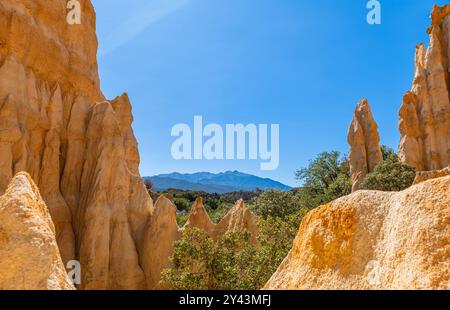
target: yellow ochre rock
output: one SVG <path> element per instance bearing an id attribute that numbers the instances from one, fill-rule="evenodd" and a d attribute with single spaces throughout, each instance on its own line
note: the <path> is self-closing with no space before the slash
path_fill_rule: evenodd
<path id="1" fill-rule="evenodd" d="M 450 175 L 425 181 L 400 192 L 359 191 L 310 212 L 303 220 L 291 251 L 265 286 L 266 289 L 450 289 Z"/>
<path id="2" fill-rule="evenodd" d="M 20 290 L 24 289 L 35 290 L 42 290 L 75 289 L 68 277 L 61 259 L 55 236 L 55 229 L 48 210 L 36 186 L 27 173 L 19 173 L 11 182 L 4 195 L 0 197 L 0 290 Z"/>

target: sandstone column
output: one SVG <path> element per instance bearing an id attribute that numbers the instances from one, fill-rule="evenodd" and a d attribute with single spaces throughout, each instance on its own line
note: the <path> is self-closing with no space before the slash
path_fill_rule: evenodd
<path id="1" fill-rule="evenodd" d="M 358 104 L 355 110 L 353 118 L 348 131 L 348 142 L 350 146 L 350 171 L 353 182 L 352 192 L 359 189 L 363 180 L 366 175 L 374 170 L 375 166 L 383 160 L 383 156 L 380 147 L 380 140 L 377 125 L 372 114 L 368 101 L 366 99 L 362 99 Z"/>

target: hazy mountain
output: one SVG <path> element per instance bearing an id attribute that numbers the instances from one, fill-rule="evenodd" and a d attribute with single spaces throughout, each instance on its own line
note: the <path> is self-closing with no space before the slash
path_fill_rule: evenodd
<path id="1" fill-rule="evenodd" d="M 229 171 L 221 173 L 215 174 L 207 172 L 202 172 L 190 174 L 173 173 L 167 174 L 163 174 L 151 177 L 146 177 L 143 179 L 150 179 L 154 184 L 154 188 L 157 190 L 164 190 L 170 188 L 186 190 L 199 190 L 211 193 L 215 192 L 220 193 L 224 193 L 244 190 L 247 191 L 251 191 L 257 189 L 257 188 L 262 190 L 271 189 L 290 190 L 291 187 L 268 178 L 263 178 L 248 174 L 236 171 Z"/>

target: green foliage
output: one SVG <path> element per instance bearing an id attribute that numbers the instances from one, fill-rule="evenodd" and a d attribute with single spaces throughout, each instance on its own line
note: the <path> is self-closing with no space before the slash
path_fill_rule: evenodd
<path id="1" fill-rule="evenodd" d="M 234 205 L 235 204 L 222 202 L 216 209 L 212 209 L 208 207 L 206 207 L 206 209 L 210 218 L 214 223 L 218 223 Z"/>
<path id="2" fill-rule="evenodd" d="M 380 146 L 383 156 L 383 161 L 385 161 L 389 160 L 394 162 L 398 162 L 399 160 L 398 156 L 393 149 L 388 147 L 385 145 L 381 145 L 381 148 Z"/>
<path id="3" fill-rule="evenodd" d="M 191 208 L 192 204 L 188 199 L 181 197 L 174 197 L 172 200 L 172 201 L 175 205 L 177 208 L 177 210 L 184 211 L 189 211 Z"/>
<path id="4" fill-rule="evenodd" d="M 212 290 L 253 290 L 262 288 L 278 267 L 289 251 L 296 235 L 301 218 L 306 214 L 306 210 L 301 210 L 282 219 L 269 217 L 258 222 L 258 243 L 252 243 L 248 231 L 234 232 L 229 232 L 216 240 L 210 237 L 204 232 L 196 228 L 191 228 L 184 231 L 181 239 L 174 244 L 174 253 L 172 257 L 173 267 L 162 272 L 162 282 L 172 289 L 181 290 L 207 289 Z"/>
<path id="5" fill-rule="evenodd" d="M 180 227 L 184 226 L 187 221 L 189 217 L 189 213 L 187 212 L 183 211 L 181 212 L 177 212 L 176 216 L 176 220 L 179 227 Z"/>
<path id="6" fill-rule="evenodd" d="M 252 260 L 254 256 L 255 248 L 249 241 L 250 237 L 247 232 L 233 232 L 227 233 L 217 240 L 212 239 L 204 232 L 196 228 L 192 228 L 184 231 L 181 239 L 174 244 L 174 253 L 172 257 L 173 264 L 173 268 L 164 270 L 162 274 L 162 281 L 174 290 L 185 290 L 206 289 L 217 290 L 222 289 L 226 290 L 237 289 L 243 290 L 254 288 L 252 273 L 247 262 Z"/>
<path id="7" fill-rule="evenodd" d="M 295 173 L 297 180 L 303 182 L 303 187 L 298 190 L 297 194 L 300 204 L 304 208 L 311 209 L 351 193 L 352 181 L 351 182 L 349 163 L 347 157 L 341 156 L 339 152 L 335 151 L 321 153 L 309 163 L 308 167 L 300 169 Z"/>
<path id="8" fill-rule="evenodd" d="M 192 290 L 192 289 L 251 290 L 260 289 L 276 270 L 291 248 L 302 218 L 310 210 L 345 195 L 350 194 L 352 185 L 348 159 L 336 151 L 320 153 L 308 166 L 297 171 L 296 178 L 304 184 L 301 188 L 285 192 L 274 190 L 261 192 L 247 193 L 245 197 L 252 200 L 247 205 L 259 216 L 257 243 L 252 243 L 248 232 L 230 232 L 217 239 L 211 238 L 204 232 L 194 228 L 185 230 L 181 239 L 174 244 L 173 267 L 163 271 L 162 281 L 173 289 Z M 372 173 L 368 174 L 363 183 L 363 188 L 389 191 L 393 190 L 398 191 L 410 186 L 415 176 L 414 169 L 400 163 L 397 155 L 392 149 L 382 146 L 384 161 L 377 166 Z M 185 210 L 177 216 L 179 223 L 187 221 L 188 201 L 191 205 L 197 196 L 204 196 L 205 206 L 213 222 L 218 222 L 233 205 L 234 201 L 242 197 L 244 193 L 235 193 L 223 195 L 212 195 L 189 191 L 183 192 L 177 191 L 172 194 L 179 210 Z"/>
<path id="9" fill-rule="evenodd" d="M 391 155 L 384 161 L 376 166 L 373 172 L 368 174 L 363 181 L 361 188 L 370 190 L 391 191 L 401 191 L 411 186 L 415 177 L 415 169 L 398 161 L 398 157 L 394 154 L 395 156 Z"/>
<path id="10" fill-rule="evenodd" d="M 299 211 L 301 208 L 293 192 L 289 191 L 288 192 L 284 192 L 277 190 L 267 190 L 258 197 L 253 200 L 250 205 L 251 209 L 255 212 L 256 215 L 263 219 L 266 219 L 270 217 L 278 217 L 282 219 L 286 218 L 286 217 Z"/>
<path id="11" fill-rule="evenodd" d="M 346 158 L 340 158 L 340 153 L 337 151 L 333 151 L 329 152 L 324 152 L 318 155 L 315 159 L 311 161 L 308 167 L 299 169 L 295 174 L 297 180 L 303 181 L 305 187 L 313 188 L 320 191 L 329 187 L 338 177 L 342 173 L 347 173 L 348 167 Z"/>

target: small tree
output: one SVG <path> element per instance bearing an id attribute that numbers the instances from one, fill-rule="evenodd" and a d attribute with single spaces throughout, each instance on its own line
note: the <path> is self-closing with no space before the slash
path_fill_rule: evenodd
<path id="1" fill-rule="evenodd" d="M 368 174 L 363 181 L 361 188 L 370 190 L 391 191 L 401 191 L 411 186 L 415 177 L 415 169 L 400 162 L 399 157 L 392 148 L 382 145 L 381 148 L 383 155 L 383 162 L 380 163 L 375 167 L 373 172 Z"/>
<path id="2" fill-rule="evenodd" d="M 327 203 L 342 196 L 350 194 L 352 183 L 350 174 L 349 162 L 347 156 L 341 156 L 338 151 L 331 151 L 322 153 L 312 160 L 307 167 L 297 170 L 295 174 L 297 180 L 303 182 L 303 187 L 299 189 L 297 195 L 302 206 L 306 208 L 311 209 L 323 204 Z"/>
<path id="3" fill-rule="evenodd" d="M 415 176 L 415 169 L 398 161 L 386 160 L 376 166 L 373 172 L 368 174 L 363 181 L 361 188 L 369 190 L 392 191 L 401 191 L 411 186 L 414 180 Z"/>

